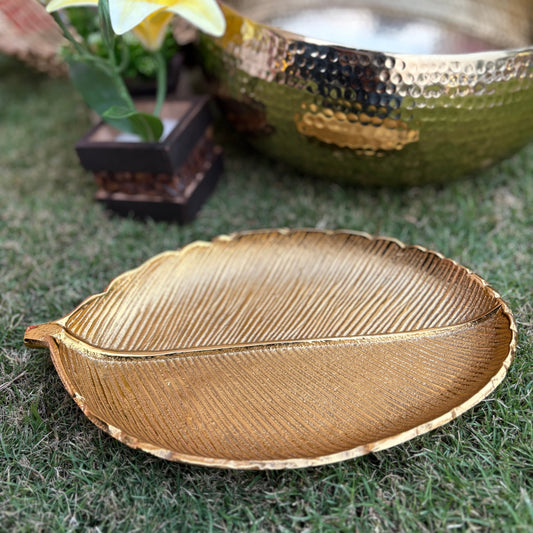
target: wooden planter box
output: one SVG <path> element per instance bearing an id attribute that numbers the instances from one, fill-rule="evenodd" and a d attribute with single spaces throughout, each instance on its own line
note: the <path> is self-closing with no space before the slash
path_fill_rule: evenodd
<path id="1" fill-rule="evenodd" d="M 160 142 L 140 142 L 129 139 L 112 127 L 102 122 L 96 125 L 75 146 L 81 165 L 93 172 L 99 187 L 96 198 L 113 211 L 119 214 L 153 218 L 157 220 L 175 220 L 180 223 L 190 222 L 213 190 L 222 171 L 222 151 L 213 141 L 208 97 L 196 97 L 186 100 L 168 101 L 163 105 L 162 118 L 178 121 Z M 138 103 L 138 109 L 151 111 L 152 102 Z"/>

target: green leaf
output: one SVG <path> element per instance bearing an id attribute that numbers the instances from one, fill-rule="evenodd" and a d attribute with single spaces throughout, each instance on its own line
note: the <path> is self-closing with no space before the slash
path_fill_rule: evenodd
<path id="1" fill-rule="evenodd" d="M 119 106 L 113 106 L 105 111 L 102 116 L 107 119 L 116 120 L 120 120 L 128 118 L 132 116 L 136 111 L 131 109 L 131 108 Z"/>
<path id="2" fill-rule="evenodd" d="M 104 59 L 100 60 L 94 59 L 90 60 L 79 56 L 75 56 L 68 59 L 69 71 L 74 87 L 79 91 L 87 105 L 101 116 L 111 107 L 115 106 L 126 107 L 132 109 L 134 108 L 133 103 L 129 97 L 123 90 L 115 78 L 114 72 Z"/>
<path id="3" fill-rule="evenodd" d="M 159 119 L 151 115 L 138 112 L 121 81 L 105 59 L 89 59 L 79 56 L 75 56 L 67 60 L 69 66 L 70 76 L 75 87 L 79 91 L 87 105 L 97 113 L 108 123 L 122 131 L 136 134 L 146 141 L 157 141 L 161 136 L 164 127 Z"/>
<path id="4" fill-rule="evenodd" d="M 139 112 L 137 110 L 121 106 L 113 106 L 102 115 L 105 120 L 127 122 L 129 127 L 128 131 L 136 134 L 146 141 L 157 141 L 161 137 L 163 130 L 163 125 L 160 119 L 152 115 Z"/>

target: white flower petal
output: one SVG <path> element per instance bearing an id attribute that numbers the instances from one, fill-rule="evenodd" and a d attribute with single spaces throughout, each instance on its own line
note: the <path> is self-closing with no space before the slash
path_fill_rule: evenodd
<path id="1" fill-rule="evenodd" d="M 111 22 L 113 29 L 116 34 L 121 35 L 132 29 L 139 24 L 150 15 L 162 9 L 165 6 L 155 2 L 140 0 L 109 0 L 109 6 Z"/>
<path id="2" fill-rule="evenodd" d="M 51 0 L 46 6 L 46 10 L 49 12 L 57 11 L 57 10 L 69 7 L 84 6 L 95 6 L 98 4 L 98 0 Z"/>
<path id="3" fill-rule="evenodd" d="M 186 19 L 202 31 L 216 36 L 220 36 L 224 34 L 226 27 L 226 23 L 225 18 L 216 0 L 180 0 L 172 3 L 173 5 L 166 7 L 166 11 L 171 11 L 181 16 Z M 165 2 L 167 5 L 171 2 Z"/>

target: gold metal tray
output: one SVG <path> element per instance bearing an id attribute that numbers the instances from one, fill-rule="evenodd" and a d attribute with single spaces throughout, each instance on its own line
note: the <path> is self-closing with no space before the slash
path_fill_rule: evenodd
<path id="1" fill-rule="evenodd" d="M 220 467 L 267 469 L 303 467 L 340 461 L 396 445 L 450 421 L 483 399 L 501 382 L 511 362 L 516 343 L 516 329 L 511 312 L 500 296 L 475 274 L 440 254 L 393 240 L 346 231 L 264 230 L 219 237 L 210 243 L 197 241 L 178 251 L 164 253 L 115 279 L 103 293 L 91 296 L 63 319 L 28 328 L 24 340 L 29 347 L 49 347 L 56 370 L 70 394 L 93 423 L 124 443 L 166 459 Z"/>

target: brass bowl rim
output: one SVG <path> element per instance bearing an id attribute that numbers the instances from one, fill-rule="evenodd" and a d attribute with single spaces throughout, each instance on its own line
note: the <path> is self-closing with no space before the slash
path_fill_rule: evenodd
<path id="1" fill-rule="evenodd" d="M 471 58 L 486 57 L 492 55 L 497 56 L 501 56 L 502 54 L 513 55 L 526 52 L 533 52 L 533 23 L 530 24 L 530 29 L 529 44 L 521 47 L 503 48 L 496 48 L 472 52 L 456 53 L 443 53 L 433 54 L 396 52 L 369 48 L 357 48 L 337 43 L 333 41 L 323 40 L 302 34 L 296 33 L 268 23 L 259 21 L 250 17 L 243 12 L 229 5 L 226 1 L 220 0 L 219 2 L 223 11 L 229 11 L 235 16 L 249 20 L 254 24 L 275 33 L 289 41 L 302 41 L 320 46 L 327 46 L 356 53 L 358 52 L 374 54 L 378 53 L 393 57 L 416 58 L 440 58 L 446 60 L 450 60 L 462 58 Z"/>

